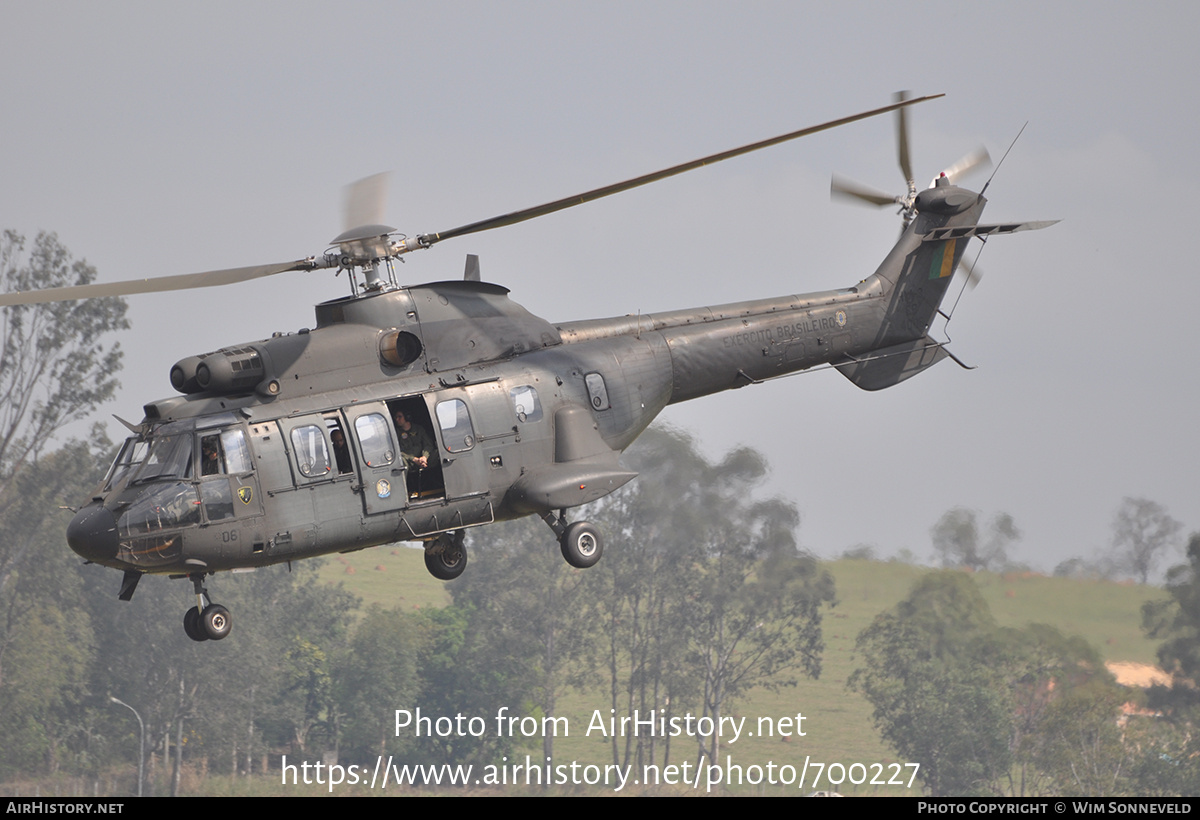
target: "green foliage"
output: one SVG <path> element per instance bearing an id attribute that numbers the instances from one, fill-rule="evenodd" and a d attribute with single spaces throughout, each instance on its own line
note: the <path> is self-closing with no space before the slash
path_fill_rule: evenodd
<path id="1" fill-rule="evenodd" d="M 94 488 L 111 445 L 98 427 L 92 431 L 91 444 L 73 442 L 47 457 L 55 436 L 71 423 L 85 418 L 115 391 L 121 356 L 118 345 L 106 342 L 107 333 L 128 327 L 122 299 L 105 300 L 8 307 L 0 311 L 0 738 L 0 771 L 18 770 L 38 759 L 52 773 L 71 758 L 82 760 L 80 735 L 86 735 L 86 680 L 93 647 L 89 617 L 77 607 L 82 593 L 78 565 L 63 547 L 62 535 L 69 517 L 62 505 L 76 502 Z M 83 261 L 74 261 L 54 234 L 39 233 L 26 256 L 26 239 L 11 230 L 0 235 L 0 290 L 6 292 L 91 283 L 97 272 Z"/>
<path id="2" fill-rule="evenodd" d="M 1008 717 L 1013 710 L 1001 674 L 988 662 L 996 647 L 996 627 L 984 600 L 969 578 L 961 573 L 945 572 L 926 575 L 917 582 L 909 596 L 890 611 L 882 614 L 858 637 L 857 646 L 867 664 L 852 675 L 849 685 L 862 692 L 874 707 L 875 722 L 882 735 L 904 759 L 921 762 L 920 777 L 929 792 L 937 796 L 979 793 L 987 783 L 1001 777 L 1011 766 Z"/>
<path id="3" fill-rule="evenodd" d="M 116 391 L 121 354 L 118 344 L 105 345 L 105 335 L 128 327 L 125 302 L 119 297 L 6 307 L 0 313 L 0 505 L 15 501 L 6 491 L 6 483 L 26 462 L 37 457 L 64 426 L 87 417 Z M 0 291 L 9 292 L 87 284 L 96 278 L 96 270 L 82 260 L 75 261 L 53 233 L 39 233 L 25 259 L 25 238 L 9 229 L 0 238 Z"/>
<path id="4" fill-rule="evenodd" d="M 856 644 L 865 664 L 850 677 L 850 685 L 871 701 L 878 730 L 903 758 L 921 762 L 920 778 L 932 795 L 1006 794 L 1018 796 L 1082 789 L 1078 793 L 1110 793 L 1128 753 L 1116 725 L 1123 696 L 1094 649 L 1081 638 L 1065 636 L 1045 624 L 999 629 L 972 578 L 959 572 L 940 572 L 921 577 L 907 598 L 861 633 Z"/>
<path id="5" fill-rule="evenodd" d="M 394 711 L 419 703 L 421 685 L 419 659 L 430 636 L 431 624 L 428 618 L 372 605 L 357 625 L 344 655 L 340 657 L 336 671 L 338 711 L 345 716 L 341 720 L 341 750 L 351 759 L 365 759 L 372 755 L 392 754 L 401 756 L 411 748 L 404 737 L 397 737 L 394 728 Z"/>
<path id="6" fill-rule="evenodd" d="M 515 715 L 527 709 L 545 716 L 555 716 L 560 696 L 582 678 L 593 657 L 596 633 L 593 622 L 579 616 L 587 601 L 601 592 L 600 578 L 592 572 L 572 568 L 555 554 L 549 530 L 538 520 L 530 518 L 495 525 L 472 533 L 470 579 L 450 587 L 456 605 L 469 609 L 473 629 L 479 630 L 489 652 L 497 657 L 488 666 L 506 668 L 513 682 L 525 687 L 525 697 L 507 704 Z M 553 733 L 543 735 L 543 755 L 553 756 Z"/>
<path id="7" fill-rule="evenodd" d="M 1168 793 L 1197 794 L 1200 790 L 1200 533 L 1193 533 L 1187 545 L 1187 563 L 1173 567 L 1167 574 L 1168 600 L 1147 601 L 1142 607 L 1143 629 L 1149 637 L 1163 641 L 1158 650 L 1159 666 L 1172 677 L 1171 686 L 1153 686 L 1148 696 L 1151 705 L 1162 712 L 1170 728 L 1161 730 L 1146 746 L 1150 751 L 1141 761 L 1148 783 L 1165 785 Z"/>
<path id="8" fill-rule="evenodd" d="M 90 616 L 77 605 L 84 592 L 78 563 L 62 542 L 62 535 L 71 513 L 60 505 L 89 493 L 99 479 L 97 467 L 109 442 L 97 434 L 94 448 L 78 442 L 23 468 L 8 484 L 9 503 L 0 505 L 0 563 L 5 569 L 0 585 L 0 738 L 0 770 L 19 770 L 35 759 L 52 772 L 78 754 L 78 735 L 82 731 L 93 642 Z"/>
<path id="9" fill-rule="evenodd" d="M 1188 563 L 1174 567 L 1169 571 L 1166 586 L 1170 596 L 1167 600 L 1147 602 L 1143 606 L 1143 628 L 1151 638 L 1164 640 L 1157 653 L 1161 668 L 1176 679 L 1187 691 L 1195 691 L 1200 684 L 1200 533 L 1192 534 L 1187 547 Z"/>
<path id="10" fill-rule="evenodd" d="M 1066 796 L 1112 795 L 1129 793 L 1129 786 L 1124 780 L 1133 749 L 1122 741 L 1122 732 L 1117 720 L 1125 695 L 1100 675 L 1085 684 L 1071 688 L 1055 698 L 1048 710 L 1033 759 L 1034 763 L 1049 775 L 1055 785 L 1054 794 Z"/>
<path id="11" fill-rule="evenodd" d="M 743 447 L 730 452 L 719 464 L 708 463 L 688 437 L 664 428 L 652 428 L 629 450 L 630 465 L 641 473 L 638 483 L 611 496 L 596 519 L 609 538 L 604 563 L 592 570 L 604 584 L 604 593 L 594 597 L 592 620 L 606 629 L 604 655 L 609 674 L 611 707 L 618 715 L 652 711 L 669 716 L 689 712 L 718 719 L 730 703 L 756 686 L 794 685 L 796 671 L 815 677 L 820 672 L 822 608 L 834 600 L 833 578 L 810 557 L 799 552 L 794 534 L 800 520 L 794 505 L 779 499 L 758 500 L 754 495 L 766 477 L 767 465 L 761 454 Z M 658 748 L 659 739 L 626 738 L 623 751 L 615 737 L 611 743 L 614 763 L 666 761 L 671 747 Z M 696 752 L 715 755 L 715 744 Z"/>
<path id="12" fill-rule="evenodd" d="M 460 713 L 466 717 L 495 715 L 500 707 L 507 706 L 516 714 L 524 713 L 531 685 L 529 665 L 525 657 L 507 655 L 493 646 L 480 612 L 467 602 L 425 612 L 432 630 L 419 656 L 422 684 L 419 700 L 413 705 L 421 709 L 422 715 L 435 720 L 440 716 L 453 718 Z M 522 739 L 509 736 L 498 737 L 490 732 L 482 737 L 451 735 L 419 738 L 416 745 L 422 763 L 491 763 L 513 751 Z"/>

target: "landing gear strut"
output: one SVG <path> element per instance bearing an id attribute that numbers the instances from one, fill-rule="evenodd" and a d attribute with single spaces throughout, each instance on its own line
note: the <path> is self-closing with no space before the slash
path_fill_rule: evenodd
<path id="1" fill-rule="evenodd" d="M 188 575 L 193 582 L 196 598 L 196 605 L 187 609 L 184 616 L 184 632 L 194 641 L 221 640 L 231 632 L 232 620 L 230 612 L 223 606 L 211 603 L 203 583 L 204 573 Z"/>
<path id="2" fill-rule="evenodd" d="M 446 581 L 453 580 L 462 574 L 467 565 L 467 552 L 464 545 L 465 532 L 460 530 L 450 533 L 444 533 L 425 543 L 425 563 L 428 571 L 437 579 Z"/>
<path id="3" fill-rule="evenodd" d="M 594 566 L 602 557 L 603 541 L 597 528 L 588 522 L 581 521 L 568 524 L 565 517 L 565 510 L 560 510 L 557 515 L 551 512 L 543 513 L 541 517 L 554 532 L 558 538 L 563 558 L 573 567 L 584 569 Z"/>

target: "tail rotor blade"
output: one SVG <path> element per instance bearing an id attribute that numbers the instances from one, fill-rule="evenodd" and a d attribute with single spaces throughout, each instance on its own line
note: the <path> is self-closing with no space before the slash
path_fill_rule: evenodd
<path id="1" fill-rule="evenodd" d="M 941 172 L 949 179 L 952 184 L 957 184 L 960 178 L 977 169 L 988 169 L 991 165 L 990 155 L 984 146 L 980 146 Z"/>
<path id="2" fill-rule="evenodd" d="M 959 263 L 959 268 L 966 276 L 966 286 L 970 291 L 977 287 L 983 276 L 983 269 L 976 263 L 970 262 L 964 257 Z"/>
<path id="3" fill-rule="evenodd" d="M 835 174 L 831 182 L 831 196 L 846 198 L 855 200 L 879 207 L 889 206 L 897 203 L 897 197 L 885 193 Z"/>

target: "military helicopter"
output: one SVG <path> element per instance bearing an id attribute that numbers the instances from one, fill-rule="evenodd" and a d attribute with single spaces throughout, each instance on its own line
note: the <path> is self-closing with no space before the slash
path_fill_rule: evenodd
<path id="1" fill-rule="evenodd" d="M 103 483 L 68 526 L 67 542 L 85 560 L 124 571 L 118 598 L 129 601 L 145 572 L 192 580 L 196 603 L 185 611 L 184 630 L 193 641 L 221 640 L 231 632 L 231 613 L 210 599 L 204 581 L 210 575 L 402 541 L 423 542 L 427 569 L 440 580 L 456 579 L 466 569 L 465 529 L 536 514 L 553 530 L 565 560 L 578 569 L 593 566 L 603 554 L 602 535 L 588 521 L 568 521 L 567 511 L 603 497 L 635 478 L 618 457 L 668 404 L 822 366 L 832 366 L 863 390 L 879 390 L 908 379 L 952 354 L 928 332 L 969 239 L 1045 227 L 1053 222 L 979 223 L 986 199 L 954 184 L 956 177 L 982 162 L 977 156 L 946 170 L 929 189 L 917 191 L 910 168 L 905 108 L 943 95 L 912 98 L 901 92 L 892 104 L 727 151 L 598 189 L 446 231 L 407 237 L 382 224 L 358 224 L 332 240 L 332 251 L 295 261 L 129 282 L 0 295 L 0 306 L 223 285 L 291 271 L 334 269 L 349 273 L 350 295 L 316 305 L 316 327 L 184 358 L 169 371 L 177 395 L 144 405 L 144 417 L 121 447 Z M 906 223 L 898 242 L 874 273 L 844 289 L 653 314 L 551 324 L 509 300 L 507 288 L 481 281 L 477 259 L 469 255 L 464 280 L 402 286 L 395 280 L 394 259 L 449 239 L 517 223 L 763 148 L 892 111 L 897 112 L 900 164 L 909 189 L 895 198 L 852 183 L 835 181 L 833 191 L 877 205 L 898 205 Z M 371 199 L 368 184 L 356 195 L 360 204 Z"/>

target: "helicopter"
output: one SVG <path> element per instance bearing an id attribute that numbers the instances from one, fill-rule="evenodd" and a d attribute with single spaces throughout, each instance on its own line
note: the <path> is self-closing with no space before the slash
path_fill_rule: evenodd
<path id="1" fill-rule="evenodd" d="M 123 571 L 118 599 L 130 601 L 144 573 L 191 579 L 196 602 L 185 610 L 184 631 L 194 641 L 221 640 L 231 633 L 232 614 L 208 595 L 208 576 L 403 541 L 422 543 L 427 570 L 439 580 L 454 580 L 467 568 L 466 529 L 536 514 L 552 529 L 564 559 L 576 568 L 590 568 L 602 557 L 603 535 L 587 520 L 568 521 L 568 511 L 604 497 L 636 478 L 618 457 L 667 405 L 820 367 L 833 367 L 862 390 L 884 390 L 950 357 L 963 366 L 929 331 L 949 285 L 970 239 L 1044 228 L 1054 222 L 979 223 L 986 199 L 954 183 L 959 176 L 985 163 L 986 154 L 969 155 L 918 192 L 909 161 L 906 109 L 943 94 L 912 98 L 900 91 L 891 104 L 688 162 L 609 186 L 445 231 L 407 237 L 379 221 L 375 177 L 351 188 L 347 228 L 323 255 L 287 262 L 127 282 L 107 283 L 0 295 L 0 306 L 217 286 L 293 271 L 346 270 L 350 294 L 316 305 L 316 326 L 181 359 L 169 371 L 176 395 L 145 404 L 141 423 L 122 422 L 130 431 L 101 485 L 68 525 L 67 543 L 87 561 Z M 905 223 L 898 241 L 875 272 L 848 288 L 662 313 L 553 323 L 527 312 L 499 285 L 482 281 L 478 259 L 469 254 L 463 279 L 401 286 L 392 262 L 445 240 L 518 223 L 777 144 L 889 112 L 896 113 L 899 160 L 908 191 L 895 197 L 835 177 L 831 192 L 878 206 L 897 205 Z"/>

